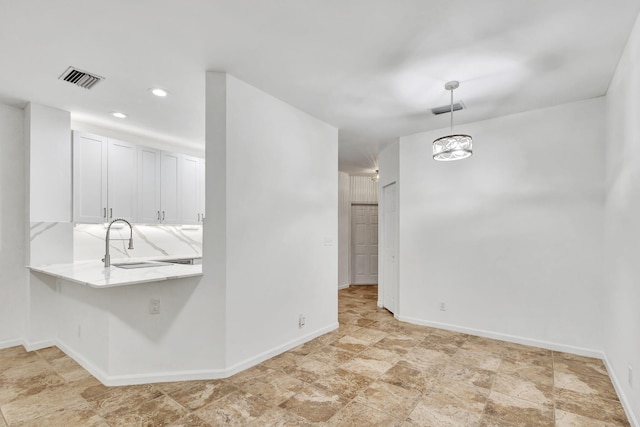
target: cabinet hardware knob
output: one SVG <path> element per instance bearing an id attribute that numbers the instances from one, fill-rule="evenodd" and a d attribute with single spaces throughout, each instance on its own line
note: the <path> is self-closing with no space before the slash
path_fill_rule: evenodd
<path id="1" fill-rule="evenodd" d="M 163 209 L 162 214 L 162 219 L 164 222 L 165 218 L 165 212 Z"/>

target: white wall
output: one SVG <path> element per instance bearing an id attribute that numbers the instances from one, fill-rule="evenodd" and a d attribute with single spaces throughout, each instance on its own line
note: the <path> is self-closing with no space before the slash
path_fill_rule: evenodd
<path id="1" fill-rule="evenodd" d="M 350 187 L 349 191 L 350 195 L 350 201 L 353 203 L 369 203 L 373 204 L 378 203 L 378 184 L 371 179 L 371 176 L 350 176 Z"/>
<path id="2" fill-rule="evenodd" d="M 350 285 L 350 205 L 350 193 L 349 189 L 350 183 L 350 178 L 348 174 L 344 172 L 339 172 L 338 183 L 338 275 L 338 288 L 344 288 Z"/>
<path id="3" fill-rule="evenodd" d="M 26 294 L 24 287 L 26 272 L 24 268 L 25 260 L 25 201 L 24 196 L 25 186 L 23 120 L 23 111 L 15 108 L 0 104 L 0 348 L 15 345 L 22 336 L 24 325 L 24 315 Z"/>
<path id="4" fill-rule="evenodd" d="M 640 41 L 640 21 L 637 20 L 608 91 L 606 99 L 607 127 L 605 231 L 605 284 L 607 300 L 604 349 L 612 374 L 628 410 L 636 411 L 629 418 L 635 418 L 635 426 L 640 425 L 640 311 L 638 307 L 640 300 L 640 264 L 637 259 L 640 252 L 640 137 Z M 628 382 L 628 366 L 633 367 L 633 387 Z"/>
<path id="5" fill-rule="evenodd" d="M 25 110 L 25 127 L 30 155 L 30 218 L 32 222 L 70 222 L 72 218 L 71 210 L 72 204 L 72 181 L 70 117 L 69 112 L 41 105 L 30 103 Z"/>
<path id="6" fill-rule="evenodd" d="M 603 296 L 602 286 L 604 167 L 604 97 L 459 126 L 454 130 L 474 136 L 474 156 L 460 162 L 436 162 L 432 160 L 432 141 L 449 130 L 428 132 L 400 138 L 400 291 L 399 310 L 402 319 L 468 330 L 474 333 L 594 355 L 602 348 Z M 446 302 L 446 311 L 439 311 L 439 302 Z"/>
<path id="7" fill-rule="evenodd" d="M 214 95 L 213 86 L 224 85 L 225 90 L 218 88 L 218 97 L 226 96 L 226 112 L 207 108 L 207 121 L 213 123 L 216 117 L 225 116 L 226 136 L 207 134 L 207 170 L 210 170 L 209 154 L 212 150 L 226 157 L 221 179 L 224 188 L 207 185 L 207 204 L 210 196 L 224 205 L 226 218 L 208 213 L 204 231 L 205 249 L 204 266 L 216 263 L 208 251 L 207 240 L 217 238 L 226 240 L 227 368 L 235 369 L 256 363 L 295 344 L 337 327 L 337 292 L 338 168 L 337 133 L 336 129 L 231 76 L 217 73 L 207 73 L 208 98 Z M 306 315 L 306 327 L 298 328 L 299 313 Z"/>

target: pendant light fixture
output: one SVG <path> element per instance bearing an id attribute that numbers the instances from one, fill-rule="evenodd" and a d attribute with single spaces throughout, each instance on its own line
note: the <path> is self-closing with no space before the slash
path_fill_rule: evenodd
<path id="1" fill-rule="evenodd" d="M 460 160 L 472 156 L 472 138 L 470 135 L 462 134 L 453 134 L 453 90 L 459 87 L 459 81 L 450 81 L 445 84 L 445 89 L 451 91 L 451 111 L 450 109 L 451 119 L 450 123 L 451 131 L 451 135 L 443 136 L 433 141 L 433 159 L 439 161 L 447 161 Z"/>
<path id="2" fill-rule="evenodd" d="M 374 173 L 371 177 L 371 180 L 374 182 L 378 182 L 379 180 L 379 171 L 380 170 L 376 169 L 375 174 Z"/>

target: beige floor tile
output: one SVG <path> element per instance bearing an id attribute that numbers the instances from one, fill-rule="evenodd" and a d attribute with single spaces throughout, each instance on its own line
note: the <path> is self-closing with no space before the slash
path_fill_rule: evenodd
<path id="1" fill-rule="evenodd" d="M 57 347 L 53 346 L 37 350 L 34 352 L 44 360 L 49 362 L 58 358 L 69 357 Z"/>
<path id="2" fill-rule="evenodd" d="M 1 410 L 0 412 L 0 427 L 7 427 L 8 425 L 5 420 L 3 415 L 2 414 Z"/>
<path id="3" fill-rule="evenodd" d="M 496 372 L 500 366 L 502 359 L 493 353 L 481 350 L 471 350 L 462 348 L 452 356 L 452 361 L 464 365 L 482 369 Z"/>
<path id="4" fill-rule="evenodd" d="M 434 384 L 440 377 L 439 373 L 431 374 L 426 374 L 417 367 L 406 361 L 400 361 L 384 373 L 380 378 L 380 380 L 409 390 L 414 390 L 420 393 L 424 393 L 433 388 Z"/>
<path id="5" fill-rule="evenodd" d="M 354 399 L 354 401 L 389 414 L 396 418 L 403 420 L 411 413 L 422 396 L 422 394 L 418 391 L 401 387 L 382 381 L 376 381 Z"/>
<path id="6" fill-rule="evenodd" d="M 406 354 L 419 343 L 419 341 L 411 337 L 401 335 L 389 334 L 374 345 L 374 347 L 383 349 L 388 351 L 392 351 L 400 355 L 404 355 Z"/>
<path id="7" fill-rule="evenodd" d="M 245 392 L 260 397 L 270 404 L 277 406 L 290 398 L 306 386 L 306 383 L 288 375 L 282 372 L 278 372 L 271 376 L 265 381 L 257 381 L 249 383 L 245 383 L 239 388 Z"/>
<path id="8" fill-rule="evenodd" d="M 285 402 L 280 405 L 280 407 L 300 416 L 311 422 L 326 422 L 340 409 L 349 401 L 338 392 L 321 387 L 318 385 L 314 384 L 308 386 Z"/>
<path id="9" fill-rule="evenodd" d="M 329 345 L 320 348 L 317 353 L 312 354 L 308 356 L 310 360 L 311 359 L 316 360 L 332 367 L 337 367 L 341 365 L 353 357 L 354 357 L 354 353 L 342 349 L 340 348 Z"/>
<path id="10" fill-rule="evenodd" d="M 295 414 L 280 408 L 270 408 L 262 415 L 248 425 L 248 427 L 313 427 L 319 425 L 318 423 L 313 423 Z"/>
<path id="11" fill-rule="evenodd" d="M 230 382 L 225 380 L 212 380 L 208 381 L 200 381 L 188 382 L 183 386 L 179 388 L 175 388 L 165 391 L 171 398 L 186 408 L 192 410 L 196 410 L 221 398 L 237 390 L 237 387 Z M 167 390 L 160 387 L 163 391 Z"/>
<path id="12" fill-rule="evenodd" d="M 556 410 L 573 413 L 584 417 L 598 420 L 607 423 L 622 425 L 628 425 L 628 420 L 620 402 L 617 400 L 612 400 L 604 399 L 593 394 L 584 394 L 566 389 L 554 389 Z"/>
<path id="13" fill-rule="evenodd" d="M 353 353 L 359 353 L 365 349 L 370 345 L 365 341 L 355 337 L 351 335 L 346 335 L 337 340 L 333 343 L 331 345 Z"/>
<path id="14" fill-rule="evenodd" d="M 471 384 L 475 386 L 487 389 L 491 389 L 494 383 L 496 377 L 496 373 L 492 371 L 465 365 L 459 363 L 451 362 L 446 367 L 444 371 L 443 376 L 449 379 L 457 381 Z"/>
<path id="15" fill-rule="evenodd" d="M 554 401 L 553 388 L 549 386 L 539 384 L 516 375 L 506 374 L 499 373 L 496 377 L 493 390 L 503 394 L 541 404 L 553 406 Z"/>
<path id="16" fill-rule="evenodd" d="M 490 391 L 484 388 L 478 387 L 466 382 L 461 382 L 442 377 L 434 386 L 432 390 L 425 395 L 425 398 L 431 401 L 437 400 L 455 406 L 468 412 L 482 414 L 485 409 Z"/>
<path id="17" fill-rule="evenodd" d="M 245 426 L 256 420 L 266 412 L 270 407 L 263 399 L 240 391 L 236 391 L 224 397 L 201 408 L 194 412 L 197 417 L 214 426 Z"/>
<path id="18" fill-rule="evenodd" d="M 212 425 L 193 414 L 190 414 L 185 417 L 179 419 L 167 425 L 169 427 L 212 427 Z"/>
<path id="19" fill-rule="evenodd" d="M 492 391 L 487 402 L 484 413 L 490 417 L 497 418 L 512 426 L 535 427 L 550 426 L 554 426 L 554 417 L 553 406 L 543 405 Z"/>
<path id="20" fill-rule="evenodd" d="M 83 368 L 76 362 L 72 359 L 67 356 L 57 358 L 49 361 L 50 364 L 57 373 L 67 381 L 71 382 L 83 380 L 92 377 L 90 373 Z"/>
<path id="21" fill-rule="evenodd" d="M 1 406 L 0 408 L 7 423 L 11 425 L 21 422 L 29 422 L 41 417 L 66 408 L 79 407 L 83 405 L 87 408 L 89 407 L 79 394 L 64 385 L 47 388 L 39 393 L 30 395 L 26 397 L 14 400 Z"/>
<path id="22" fill-rule="evenodd" d="M 144 402 L 133 410 L 128 411 L 118 410 L 109 413 L 104 416 L 105 419 L 111 427 L 148 426 L 161 426 L 173 423 L 188 415 L 188 410 L 187 410 L 167 396 L 160 396 L 158 398 Z"/>
<path id="23" fill-rule="evenodd" d="M 607 377 L 601 375 L 595 376 L 587 376 L 555 370 L 555 380 L 554 384 L 557 389 L 565 389 L 574 391 L 578 393 L 595 395 L 605 399 L 614 400 L 619 399 L 610 379 Z"/>
<path id="24" fill-rule="evenodd" d="M 555 410 L 555 417 L 556 427 L 613 427 L 618 424 L 605 423 L 599 420 L 594 419 L 571 413 L 559 410 Z"/>
<path id="25" fill-rule="evenodd" d="M 330 419 L 327 425 L 333 427 L 342 427 L 346 426 L 353 427 L 401 427 L 402 421 L 386 413 L 379 410 L 354 401 L 341 410 Z"/>
<path id="26" fill-rule="evenodd" d="M 152 385 L 142 385 L 138 386 L 116 387 L 109 387 L 106 392 L 93 395 L 90 393 L 83 397 L 91 404 L 93 409 L 100 415 L 106 418 L 111 414 L 129 413 L 139 407 L 144 403 L 160 397 L 162 393 Z"/>
<path id="27" fill-rule="evenodd" d="M 67 426 L 98 427 L 111 427 L 103 418 L 98 415 L 86 405 L 76 408 L 62 408 L 39 418 L 22 423 L 19 422 L 11 425 L 14 427 L 23 427 L 21 426 L 38 427 Z"/>
<path id="28" fill-rule="evenodd" d="M 371 378 L 376 379 L 382 375 L 394 365 L 387 361 L 358 357 L 354 357 L 342 365 L 341 368 L 345 370 Z"/>
<path id="29" fill-rule="evenodd" d="M 413 364 L 421 367 L 421 369 L 429 369 L 435 366 L 440 366 L 446 364 L 451 360 L 451 356 L 444 352 L 438 350 L 428 349 L 419 345 L 412 349 L 406 354 L 402 356 L 402 359 Z"/>
<path id="30" fill-rule="evenodd" d="M 337 369 L 334 373 L 322 377 L 315 382 L 314 385 L 324 390 L 329 394 L 334 395 L 341 395 L 341 400 L 345 403 L 353 398 L 359 393 L 366 389 L 373 381 L 371 378 L 358 374 L 341 369 Z"/>
<path id="31" fill-rule="evenodd" d="M 497 373 L 511 375 L 516 375 L 541 385 L 552 387 L 554 384 L 554 372 L 551 366 L 546 366 L 535 364 L 530 364 L 520 360 L 516 361 L 504 359 Z"/>
<path id="32" fill-rule="evenodd" d="M 420 401 L 411 413 L 407 421 L 415 426 L 428 427 L 462 427 L 460 426 L 471 427 L 478 426 L 480 421 L 481 416 L 476 413 L 466 411 L 456 406 L 440 400 L 431 398 L 427 396 Z"/>
<path id="33" fill-rule="evenodd" d="M 388 362 L 394 364 L 401 360 L 401 355 L 393 351 L 382 348 L 377 346 L 377 345 L 368 347 L 357 355 L 362 358 L 379 360 Z"/>
<path id="34" fill-rule="evenodd" d="M 594 358 L 559 352 L 553 352 L 554 365 L 554 369 L 583 375 L 594 376 L 602 375 L 603 376 L 608 376 L 608 373 L 602 360 Z"/>

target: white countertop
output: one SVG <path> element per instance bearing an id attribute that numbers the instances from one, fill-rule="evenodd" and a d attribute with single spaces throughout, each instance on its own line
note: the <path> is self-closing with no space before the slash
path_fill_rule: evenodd
<path id="1" fill-rule="evenodd" d="M 96 288 L 103 288 L 121 286 L 198 276 L 202 275 L 202 264 L 192 265 L 174 264 L 132 269 L 126 269 L 113 266 L 105 268 L 101 261 L 81 261 L 67 264 L 57 264 L 34 266 L 27 266 L 31 270 Z M 140 261 L 150 261 L 146 259 L 119 259 L 112 260 L 112 264 L 117 263 L 128 263 Z M 158 257 L 153 259 L 158 261 Z"/>

